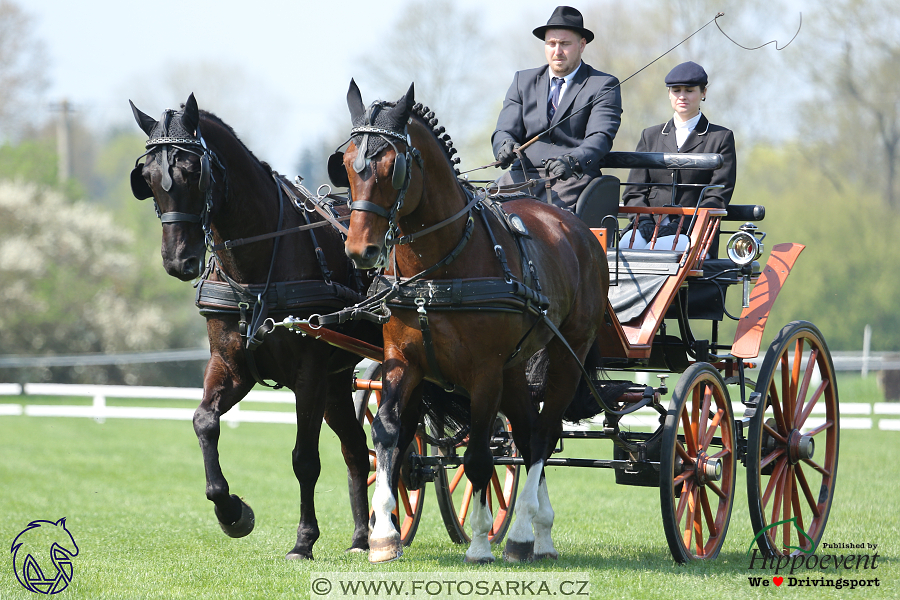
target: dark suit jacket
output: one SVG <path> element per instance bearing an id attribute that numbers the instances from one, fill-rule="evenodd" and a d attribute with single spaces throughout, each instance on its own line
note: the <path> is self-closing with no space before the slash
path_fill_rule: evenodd
<path id="1" fill-rule="evenodd" d="M 620 125 L 622 111 L 620 90 L 616 78 L 583 63 L 568 86 L 552 121 L 547 118 L 547 102 L 550 86 L 549 65 L 517 72 L 505 98 L 492 139 L 492 145 L 495 156 L 504 140 L 511 139 L 522 144 L 596 99 L 605 94 L 592 108 L 586 108 L 525 150 L 525 154 L 535 168 L 540 168 L 542 161 L 569 154 L 578 160 L 585 174 L 593 177 L 600 174 L 599 162 L 612 148 L 613 140 Z"/>
<path id="2" fill-rule="evenodd" d="M 732 130 L 710 123 L 703 115 L 680 149 L 678 149 L 673 121 L 645 129 L 636 148 L 636 152 L 695 153 L 718 153 L 723 156 L 724 165 L 716 171 L 700 170 L 681 170 L 679 176 L 679 182 L 684 183 L 716 185 L 721 183 L 725 188 L 707 190 L 701 206 L 723 208 L 730 203 L 736 180 L 736 162 L 734 137 Z M 626 206 L 643 206 L 658 207 L 672 204 L 671 187 L 626 186 L 623 193 L 623 201 Z M 636 183 L 672 183 L 672 171 L 661 169 L 635 169 L 630 172 L 628 181 Z M 697 206 L 702 188 L 680 188 L 677 192 L 675 204 L 686 206 Z"/>

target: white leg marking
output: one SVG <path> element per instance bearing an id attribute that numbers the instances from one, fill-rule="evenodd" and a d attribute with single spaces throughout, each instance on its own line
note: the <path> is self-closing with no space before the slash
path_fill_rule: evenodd
<path id="1" fill-rule="evenodd" d="M 542 555 L 559 556 L 553 544 L 551 537 L 551 532 L 555 514 L 551 506 L 547 487 L 546 478 L 541 480 L 537 493 L 539 505 L 533 521 L 535 540 L 534 552 L 536 556 Z"/>
<path id="2" fill-rule="evenodd" d="M 388 460 L 378 462 L 375 486 L 372 503 L 375 520 L 372 530 L 371 537 L 378 540 L 400 536 L 392 524 L 391 514 L 396 506 L 396 501 L 392 493 L 390 482 L 391 465 L 392 461 Z M 388 457 L 393 453 L 384 452 Z"/>
<path id="3" fill-rule="evenodd" d="M 526 481 L 516 500 L 515 509 L 516 517 L 508 535 L 508 540 L 515 542 L 532 542 L 534 538 L 532 527 L 532 522 L 539 506 L 537 491 L 539 486 L 543 463 L 542 459 L 534 464 L 529 471 Z"/>
<path id="4" fill-rule="evenodd" d="M 470 521 L 472 528 L 472 537 L 469 548 L 466 553 L 466 562 L 489 562 L 494 560 L 489 539 L 489 535 L 493 519 L 489 508 L 479 500 L 482 494 L 478 493 L 470 513 Z"/>

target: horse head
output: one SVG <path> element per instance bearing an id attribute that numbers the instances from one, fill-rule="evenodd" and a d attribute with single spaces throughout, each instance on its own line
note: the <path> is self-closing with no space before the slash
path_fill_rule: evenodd
<path id="1" fill-rule="evenodd" d="M 129 100 L 136 122 L 148 136 L 145 154 L 139 157 L 131 174 L 132 192 L 138 200 L 153 198 L 157 213 L 162 223 L 162 243 L 161 252 L 165 269 L 171 275 L 185 281 L 198 277 L 204 264 L 209 235 L 209 222 L 212 209 L 212 187 L 215 182 L 212 172 L 213 165 L 222 168 L 216 156 L 206 145 L 200 131 L 200 114 L 195 97 L 191 94 L 180 111 L 166 109 L 159 120 L 144 114 Z M 137 162 L 143 157 L 147 157 L 144 163 Z"/>
<path id="2" fill-rule="evenodd" d="M 412 158 L 418 156 L 407 131 L 414 104 L 414 85 L 395 103 L 375 101 L 366 109 L 355 81 L 351 80 L 347 97 L 352 123 L 351 135 L 346 152 L 336 152 L 329 160 L 328 170 L 333 184 L 350 189 L 352 213 L 345 251 L 359 269 L 369 269 L 383 263 L 392 240 L 397 231 L 397 219 L 414 210 L 422 190 L 421 167 L 417 178 L 413 176 Z"/>

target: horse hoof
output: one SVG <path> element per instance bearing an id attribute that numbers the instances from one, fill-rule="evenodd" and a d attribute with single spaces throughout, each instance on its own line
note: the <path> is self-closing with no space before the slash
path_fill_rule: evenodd
<path id="1" fill-rule="evenodd" d="M 400 537 L 398 534 L 397 536 L 378 540 L 370 540 L 368 557 L 370 563 L 375 564 L 393 561 L 401 557 L 403 552 Z"/>
<path id="2" fill-rule="evenodd" d="M 534 542 L 517 542 L 507 539 L 506 545 L 503 553 L 503 557 L 505 561 L 514 563 L 519 562 L 530 562 L 534 560 Z"/>
<path id="3" fill-rule="evenodd" d="M 465 564 L 469 564 L 484 565 L 493 563 L 495 559 L 493 556 L 487 557 L 476 558 L 472 558 L 467 555 L 464 559 Z"/>
<path id="4" fill-rule="evenodd" d="M 551 552 L 534 554 L 533 560 L 535 561 L 544 560 L 542 559 L 558 560 L 559 556 L 558 552 L 553 551 Z"/>
<path id="5" fill-rule="evenodd" d="M 314 558 L 311 552 L 304 552 L 292 551 L 287 554 L 285 558 L 288 560 L 313 560 Z"/>
<path id="6" fill-rule="evenodd" d="M 365 553 L 369 551 L 368 550 L 367 548 L 355 547 L 349 547 L 344 553 L 351 554 Z"/>
<path id="7" fill-rule="evenodd" d="M 240 538 L 245 536 L 253 531 L 255 524 L 255 516 L 253 510 L 241 499 L 235 495 L 230 495 L 231 501 L 239 503 L 241 511 L 240 516 L 235 522 L 229 524 L 222 521 L 218 507 L 214 509 L 221 528 L 226 535 L 233 538 Z"/>

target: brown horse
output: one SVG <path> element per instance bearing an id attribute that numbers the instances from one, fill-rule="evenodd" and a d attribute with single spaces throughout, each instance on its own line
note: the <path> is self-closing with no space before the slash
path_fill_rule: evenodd
<path id="1" fill-rule="evenodd" d="M 211 356 L 205 370 L 203 398 L 193 418 L 205 465 L 207 497 L 212 501 L 223 531 L 234 538 L 246 535 L 253 529 L 254 514 L 240 498 L 231 494 L 219 462 L 217 446 L 221 416 L 238 403 L 258 381 L 271 380 L 294 391 L 296 399 L 297 435 L 291 461 L 300 487 L 300 517 L 296 544 L 286 558 L 310 558 L 319 530 L 315 515 L 314 490 L 320 469 L 318 446 L 322 417 L 339 437 L 349 474 L 351 504 L 355 526 L 350 550 L 367 549 L 368 518 L 367 481 L 369 462 L 365 433 L 355 416 L 351 398 L 351 380 L 358 357 L 281 329 L 271 332 L 257 349 L 256 325 L 265 318 L 267 304 L 270 314 L 307 314 L 343 307 L 358 299 L 352 266 L 343 253 L 343 239 L 331 226 L 228 249 L 216 248 L 224 242 L 308 224 L 307 204 L 284 197 L 300 193 L 258 159 L 239 140 L 232 129 L 211 113 L 200 111 L 192 93 L 181 111 L 166 111 L 158 122 L 131 105 L 140 128 L 149 135 L 146 164 L 138 164 L 132 174 L 132 190 L 139 199 L 153 197 L 162 225 L 162 258 L 168 274 L 186 281 L 200 276 L 207 248 L 213 248 L 213 256 L 198 289 L 198 304 L 206 317 Z M 356 331 L 354 336 L 381 335 Z"/>
<path id="2" fill-rule="evenodd" d="M 502 206 L 515 226 L 506 227 L 501 211 L 475 200 L 456 178 L 450 140 L 429 110 L 414 102 L 413 87 L 396 103 L 375 102 L 367 110 L 353 81 L 347 97 L 353 124 L 351 141 L 342 159 L 354 201 L 345 250 L 359 268 L 369 269 L 388 258 L 384 290 L 396 286 L 387 304 L 394 313 L 384 329 L 383 397 L 372 431 L 377 455 L 376 488 L 373 499 L 375 519 L 370 540 L 370 562 L 396 559 L 401 553 L 400 539 L 389 518 L 395 502 L 397 452 L 411 441 L 421 409 L 421 381 L 427 377 L 466 393 L 471 402 L 469 443 L 464 457 L 465 471 L 479 498 L 471 512 L 472 542 L 466 553 L 466 562 L 493 561 L 488 535 L 492 519 L 486 504 L 486 489 L 494 466 L 488 441 L 499 409 L 512 423 L 514 438 L 528 469 L 528 478 L 516 501 L 517 520 L 511 528 L 504 556 L 512 561 L 557 556 L 550 534 L 553 518 L 542 467 L 561 433 L 562 418 L 573 398 L 581 375 L 580 367 L 593 343 L 606 307 L 609 278 L 605 253 L 589 229 L 573 214 L 533 200 L 514 200 Z M 544 403 L 539 413 L 530 400 L 524 368 L 528 357 L 545 347 L 549 360 Z M 494 300 L 467 302 L 466 289 L 474 289 L 483 295 L 488 288 L 499 290 Z M 446 289 L 450 294 L 464 310 L 454 310 L 433 300 Z M 527 235 L 518 237 L 528 259 L 523 261 L 513 232 L 527 228 Z M 521 310 L 508 310 L 510 296 L 523 297 Z M 553 323 L 574 351 L 574 356 L 546 322 Z"/>

